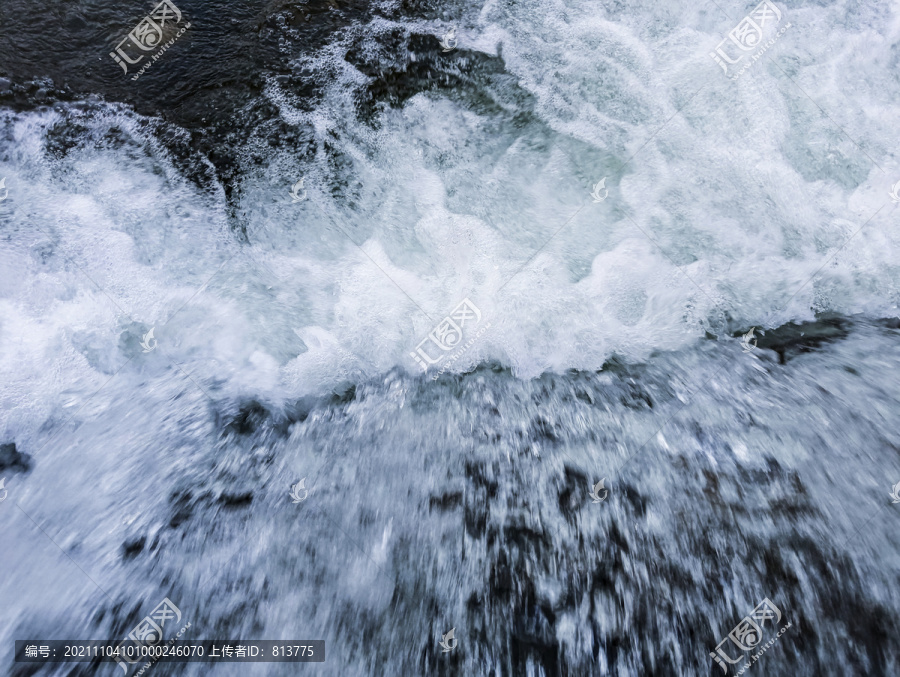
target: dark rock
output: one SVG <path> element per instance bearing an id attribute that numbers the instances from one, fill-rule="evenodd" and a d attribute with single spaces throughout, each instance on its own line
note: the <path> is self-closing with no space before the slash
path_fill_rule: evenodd
<path id="1" fill-rule="evenodd" d="M 17 451 L 15 443 L 0 444 L 0 471 L 10 470 L 14 472 L 28 472 L 31 468 L 31 458 L 28 454 L 23 454 Z"/>
<path id="2" fill-rule="evenodd" d="M 258 402 L 252 401 L 241 406 L 240 411 L 228 425 L 229 428 L 240 435 L 247 435 L 255 432 L 260 425 L 269 417 L 269 412 Z"/>
<path id="3" fill-rule="evenodd" d="M 169 523 L 170 527 L 176 528 L 193 516 L 193 504 L 191 491 L 179 491 L 174 493 L 170 498 L 170 502 L 172 505 L 172 516 Z"/>
<path id="4" fill-rule="evenodd" d="M 563 483 L 558 495 L 558 502 L 560 511 L 568 518 L 584 504 L 587 492 L 591 485 L 587 476 L 580 471 L 567 465 L 564 468 L 564 474 Z"/>
<path id="5" fill-rule="evenodd" d="M 846 338 L 850 331 L 850 323 L 844 318 L 823 316 L 816 321 L 798 324 L 790 323 L 767 331 L 762 335 L 756 334 L 757 348 L 771 350 L 777 353 L 781 364 L 785 364 L 788 358 L 803 353 L 810 352 L 818 348 L 824 343 Z M 741 337 L 747 330 L 735 334 L 735 338 Z"/>
<path id="6" fill-rule="evenodd" d="M 123 559 L 132 559 L 142 552 L 145 546 L 146 540 L 145 536 L 131 539 L 125 541 L 122 546 L 122 551 Z"/>
<path id="7" fill-rule="evenodd" d="M 225 492 L 220 496 L 219 501 L 225 508 L 240 508 L 249 506 L 252 501 L 253 493 L 248 491 L 249 492 L 233 493 Z"/>
<path id="8" fill-rule="evenodd" d="M 446 493 L 440 496 L 432 496 L 429 500 L 429 507 L 433 509 L 435 507 L 443 511 L 451 510 L 460 506 L 462 502 L 463 493 L 458 491 L 459 492 Z"/>

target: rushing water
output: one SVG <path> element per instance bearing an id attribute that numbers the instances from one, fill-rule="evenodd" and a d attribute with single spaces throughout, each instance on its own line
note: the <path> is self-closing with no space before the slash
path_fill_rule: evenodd
<path id="1" fill-rule="evenodd" d="M 689 2 L 263 3 L 178 2 L 192 26 L 138 81 L 129 81 L 108 54 L 151 7 L 140 4 L 14 2 L 0 6 L 0 212 L 0 477 L 8 494 L 0 503 L 0 671 L 13 675 L 119 675 L 113 663 L 14 663 L 14 638 L 121 639 L 165 596 L 179 606 L 190 638 L 325 639 L 324 665 L 157 663 L 156 675 L 698 675 L 723 674 L 709 653 L 766 597 L 792 625 L 745 675 L 895 675 L 900 673 L 898 507 L 888 494 L 900 478 L 898 205 L 888 195 L 897 180 L 899 9 L 888 2 L 777 5 L 790 26 L 765 58 L 733 82 L 708 55 L 753 6 Z M 410 353 L 465 298 L 478 309 L 478 327 L 465 330 L 466 351 L 422 374 Z M 444 653 L 438 641 L 453 627 L 458 645 Z M 753 326 L 757 347 L 743 351 L 739 338 Z M 290 488 L 303 478 L 307 498 L 293 503 Z M 444 52 L 440 40 L 453 26 L 458 42 Z"/>

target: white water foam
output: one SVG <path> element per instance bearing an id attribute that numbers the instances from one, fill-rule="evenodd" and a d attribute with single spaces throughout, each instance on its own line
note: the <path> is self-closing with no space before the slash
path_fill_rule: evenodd
<path id="1" fill-rule="evenodd" d="M 367 80 L 342 58 L 348 44 L 361 41 L 369 58 L 387 58 L 371 37 L 402 25 L 379 19 L 304 62 L 326 85 L 323 103 L 305 113 L 273 81 L 267 92 L 287 122 L 312 129 L 317 150 L 313 157 L 273 150 L 269 165 L 240 184 L 240 213 L 251 244 L 241 245 L 228 227 L 223 191 L 204 193 L 183 179 L 143 119 L 115 106 L 78 120 L 92 140 L 59 158 L 47 151 L 48 132 L 62 120 L 58 111 L 3 115 L 6 153 L 0 171 L 12 193 L 0 208 L 6 232 L 2 335 L 6 412 L 20 409 L 29 383 L 44 391 L 73 389 L 75 403 L 121 362 L 122 321 L 130 317 L 144 330 L 152 326 L 169 355 L 206 388 L 275 400 L 328 389 L 340 381 L 364 379 L 396 366 L 415 370 L 408 353 L 465 296 L 477 304 L 493 328 L 451 370 L 493 358 L 529 378 L 546 370 L 597 369 L 613 354 L 634 360 L 683 346 L 711 331 L 721 335 L 727 323 L 764 326 L 812 318 L 815 311 L 894 315 L 898 300 L 896 207 L 886 197 L 897 162 L 879 141 L 897 84 L 879 77 L 881 98 L 854 114 L 833 111 L 822 85 L 813 94 L 865 144 L 886 175 L 784 78 L 762 66 L 735 86 L 705 54 L 729 28 L 729 20 L 682 3 L 678 27 L 664 24 L 671 12 L 648 5 L 630 17 L 532 2 L 529 11 L 512 14 L 490 3 L 461 30 L 458 60 L 477 50 L 488 57 L 498 54 L 513 79 L 480 82 L 493 106 L 476 106 L 461 92 L 416 94 L 399 109 L 382 109 L 371 126 L 357 121 L 353 91 Z M 841 19 L 843 9 L 790 10 L 797 29 L 777 49 L 798 51 L 817 38 L 817 25 Z M 606 175 L 610 196 L 601 204 L 591 203 L 590 187 Z M 302 175 L 310 199 L 292 204 L 287 190 Z M 861 15 L 847 37 L 868 35 L 879 28 Z M 857 59 L 844 49 L 829 56 L 836 73 Z M 119 145 L 100 142 L 114 128 L 129 139 Z M 873 49 L 886 51 L 894 20 Z"/>

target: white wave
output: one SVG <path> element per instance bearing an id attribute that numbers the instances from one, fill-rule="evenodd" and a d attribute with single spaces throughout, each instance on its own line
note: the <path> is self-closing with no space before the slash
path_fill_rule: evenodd
<path id="1" fill-rule="evenodd" d="M 48 112 L 3 115 L 7 153 L 1 166 L 11 197 L 0 205 L 6 238 L 1 370 L 8 406 L 14 409 L 26 384 L 56 378 L 56 388 L 80 392 L 122 362 L 123 323 L 157 328 L 160 347 L 207 389 L 274 399 L 327 389 L 340 381 L 366 378 L 398 365 L 414 370 L 409 352 L 465 296 L 477 304 L 492 329 L 449 369 L 456 372 L 484 359 L 499 360 L 524 377 L 566 368 L 597 369 L 613 354 L 637 360 L 723 330 L 731 323 L 764 326 L 811 318 L 816 311 L 894 315 L 898 301 L 897 230 L 889 227 L 897 209 L 886 197 L 891 180 L 794 88 L 763 69 L 735 86 L 706 55 L 729 25 L 686 3 L 663 10 L 647 4 L 630 16 L 535 2 L 525 12 L 491 4 L 462 22 L 458 59 L 475 50 L 499 59 L 515 81 L 480 82 L 494 108 L 469 105 L 465 93 L 415 95 L 397 109 L 382 108 L 371 125 L 358 121 L 354 91 L 368 80 L 343 58 L 348 44 L 360 42 L 368 59 L 388 58 L 373 36 L 403 26 L 380 18 L 297 65 L 319 73 L 326 93 L 314 112 L 306 112 L 273 80 L 266 91 L 285 121 L 311 130 L 314 155 L 272 150 L 267 166 L 241 180 L 240 215 L 251 244 L 241 244 L 229 228 L 222 190 L 204 193 L 185 180 L 142 118 L 111 105 L 100 115 Z M 870 109 L 862 107 L 848 125 L 859 138 L 873 138 L 896 107 L 884 94 Z M 47 150 L 52 130 L 75 122 L 86 127 L 84 142 L 61 158 Z M 799 24 L 828 21 L 803 10 L 795 32 L 778 49 L 801 49 L 813 38 Z M 887 172 L 900 173 L 891 153 L 875 144 L 869 151 Z M 590 187 L 604 176 L 611 196 L 599 205 L 590 201 Z M 293 203 L 288 189 L 303 176 L 309 198 Z M 859 58 L 843 50 L 829 56 L 836 71 Z M 847 29 L 853 37 L 877 30 L 872 24 Z M 406 25 L 439 34 L 439 23 Z M 665 18 L 680 11 L 678 27 L 665 24 Z"/>

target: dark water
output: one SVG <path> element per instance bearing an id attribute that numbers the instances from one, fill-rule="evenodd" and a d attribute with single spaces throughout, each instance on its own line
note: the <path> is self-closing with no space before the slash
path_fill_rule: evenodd
<path id="1" fill-rule="evenodd" d="M 157 117 L 192 132 L 186 145 L 175 145 L 171 132 L 160 131 L 161 140 L 188 165 L 198 153 L 209 159 L 229 197 L 237 179 L 236 154 L 248 151 L 248 141 L 258 134 L 267 146 L 301 147 L 311 143 L 309 131 L 279 122 L 276 107 L 261 95 L 270 77 L 295 96 L 297 104 L 311 109 L 320 103 L 320 83 L 312 71 L 290 67 L 294 58 L 316 54 L 340 29 L 363 25 L 377 17 L 434 19 L 446 13 L 427 3 L 409 3 L 397 8 L 370 3 L 329 0 L 249 2 L 181 2 L 177 6 L 193 27 L 181 36 L 164 59 L 133 82 L 130 78 L 142 64 L 137 64 L 125 75 L 109 54 L 152 7 L 146 3 L 64 2 L 45 4 L 6 2 L 0 9 L 0 59 L 2 76 L 11 81 L 11 88 L 0 92 L 0 103 L 18 111 L 92 96 L 126 104 L 140 114 Z M 379 76 L 358 103 L 369 111 L 375 101 L 402 102 L 412 93 L 433 86 L 432 75 L 438 73 L 428 62 L 408 74 L 402 50 L 390 65 L 367 63 L 364 55 L 348 53 L 348 58 L 369 74 Z M 434 37 L 395 34 L 374 38 L 395 48 L 437 46 Z M 266 153 L 249 145 L 253 163 L 264 162 Z M 187 176 L 200 180 L 198 168 L 185 169 Z"/>

